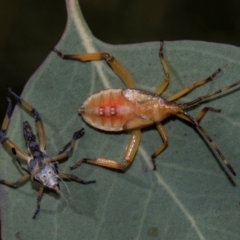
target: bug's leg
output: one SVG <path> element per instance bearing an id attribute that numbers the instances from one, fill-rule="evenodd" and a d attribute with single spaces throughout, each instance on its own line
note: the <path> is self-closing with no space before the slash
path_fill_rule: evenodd
<path id="1" fill-rule="evenodd" d="M 165 77 L 161 84 L 158 86 L 155 92 L 155 93 L 159 95 L 165 90 L 169 83 L 170 79 L 170 75 L 168 67 L 164 58 L 163 51 L 163 41 L 160 41 L 159 57 L 165 74 Z"/>
<path id="2" fill-rule="evenodd" d="M 0 180 L 0 184 L 2 184 L 12 187 L 20 187 L 18 186 L 25 182 L 30 178 L 30 174 L 26 173 L 28 174 L 26 174 L 21 177 L 16 181 L 14 182 L 6 180 Z"/>
<path id="3" fill-rule="evenodd" d="M 105 60 L 111 67 L 115 73 L 123 82 L 126 86 L 128 88 L 133 88 L 136 86 L 132 77 L 125 67 L 115 58 L 108 53 L 102 52 L 91 53 L 75 54 L 66 54 L 68 55 L 63 54 L 58 50 L 55 48 L 53 48 L 52 51 L 57 53 L 59 57 L 60 57 L 63 59 L 75 60 L 83 62 L 90 61 Z"/>
<path id="4" fill-rule="evenodd" d="M 35 219 L 37 214 L 39 213 L 40 209 L 40 203 L 42 198 L 44 187 L 45 186 L 40 186 L 40 188 L 38 192 L 37 201 L 37 205 L 36 203 L 37 206 L 34 214 L 32 218 Z"/>
<path id="5" fill-rule="evenodd" d="M 22 166 L 22 165 L 19 159 L 16 157 L 17 164 L 18 163 L 22 170 L 29 174 L 30 175 L 31 175 L 30 171 Z M 17 154 L 16 150 L 14 149 L 16 148 L 12 148 L 12 153 L 16 156 Z"/>
<path id="6" fill-rule="evenodd" d="M 76 60 L 83 62 L 90 61 L 95 61 L 104 59 L 110 66 L 113 70 L 116 75 L 121 79 L 128 89 L 129 88 L 133 88 L 136 86 L 132 77 L 125 67 L 115 58 L 109 54 L 107 53 L 100 53 L 102 52 L 94 53 L 87 53 L 83 54 L 67 55 L 63 54 L 59 51 L 53 47 L 53 51 L 57 53 L 59 57 L 63 59 L 67 59 Z M 125 169 L 132 161 L 135 155 L 137 149 L 134 149 L 134 151 L 129 151 L 133 153 L 131 154 L 130 155 L 131 159 L 129 161 L 127 156 L 125 156 L 123 164 L 118 163 L 111 160 L 102 159 L 92 160 L 94 164 L 112 168 L 119 169 Z M 140 142 L 141 130 L 135 130 L 131 132 L 131 139 L 135 139 L 135 136 L 139 136 L 139 140 Z M 78 164 L 79 166 L 83 161 L 87 162 L 86 158 L 85 160 L 79 161 Z M 136 145 L 139 146 L 139 142 L 138 144 L 134 144 Z M 89 162 L 91 161 L 89 158 Z M 128 145 L 127 148 L 129 148 Z"/>
<path id="7" fill-rule="evenodd" d="M 84 128 L 83 128 L 78 131 L 76 131 L 73 135 L 72 139 L 59 151 L 58 155 L 55 156 L 50 158 L 50 162 L 54 162 L 59 161 L 65 158 L 70 156 L 72 153 L 75 146 L 75 142 L 84 135 Z"/>
<path id="8" fill-rule="evenodd" d="M 10 98 L 8 96 L 7 98 L 8 105 L 7 109 L 3 122 L 1 128 L 0 136 L 1 138 L 1 142 L 4 141 L 5 137 L 6 139 L 5 134 L 7 129 L 9 125 L 12 112 L 12 103 Z"/>
<path id="9" fill-rule="evenodd" d="M 80 178 L 75 175 L 66 173 L 60 173 L 58 174 L 61 179 L 73 180 L 78 182 L 82 184 L 88 184 L 97 182 L 95 180 L 91 180 L 87 181 Z"/>
<path id="10" fill-rule="evenodd" d="M 220 113 L 218 112 L 221 112 L 221 109 L 217 109 L 210 107 L 205 107 L 197 114 L 196 118 L 195 118 L 198 123 L 201 121 L 201 120 L 205 115 L 208 111 Z M 176 115 L 183 119 L 191 123 L 193 122 L 187 117 L 183 114 L 178 114 Z"/>
<path id="11" fill-rule="evenodd" d="M 228 168 L 235 177 L 236 175 L 236 174 L 234 170 L 230 164 L 226 159 L 220 150 L 212 139 L 201 125 L 197 122 L 201 120 L 201 116 L 204 116 L 204 114 L 201 114 L 201 112 L 197 115 L 199 116 L 198 120 L 194 118 L 186 112 L 183 111 L 182 114 L 178 114 L 177 116 L 185 120 L 186 120 L 186 118 L 190 119 L 187 121 L 192 122 L 193 125 L 200 130 L 205 137 L 209 143 L 211 145 L 218 155 L 223 161 Z M 186 117 L 183 117 L 184 116 Z"/>
<path id="12" fill-rule="evenodd" d="M 9 125 L 11 115 L 12 111 L 12 103 L 10 98 L 8 96 L 7 99 L 8 105 L 7 109 L 6 114 L 3 121 L 0 132 L 0 142 L 7 148 L 12 152 L 14 153 L 15 152 L 16 157 L 17 157 L 26 161 L 28 161 L 29 160 L 29 156 L 26 154 L 8 138 L 7 138 L 5 134 L 6 134 L 7 129 Z"/>
<path id="13" fill-rule="evenodd" d="M 115 161 L 103 158 L 99 158 L 93 159 L 85 158 L 77 162 L 74 166 L 70 167 L 70 169 L 74 169 L 78 167 L 83 163 L 88 163 L 104 167 L 119 170 L 124 170 L 131 164 L 133 160 L 139 145 L 141 136 L 141 131 L 137 130 L 133 130 L 131 133 L 131 137 L 129 142 L 125 150 L 124 160 L 123 163 L 119 163 Z"/>
<path id="14" fill-rule="evenodd" d="M 204 100 L 211 97 L 223 92 L 224 92 L 230 89 L 239 85 L 240 85 L 240 81 L 238 81 L 230 85 L 215 91 L 205 95 L 197 98 L 189 102 L 181 104 L 178 105 L 183 108 L 183 109 L 188 108 L 199 103 Z"/>
<path id="15" fill-rule="evenodd" d="M 45 133 L 43 124 L 40 116 L 37 110 L 24 100 L 21 98 L 15 93 L 14 93 L 10 87 L 8 87 L 9 94 L 24 108 L 29 112 L 33 114 L 35 118 L 35 122 L 37 133 L 39 140 L 39 147 L 41 151 L 45 152 L 45 141 L 46 143 L 45 137 Z"/>
<path id="16" fill-rule="evenodd" d="M 189 85 L 178 92 L 166 100 L 170 101 L 173 101 L 179 98 L 188 93 L 197 87 L 198 87 L 206 83 L 207 83 L 215 78 L 217 74 L 221 71 L 220 67 L 219 69 L 215 71 L 212 75 L 204 79 L 198 81 L 194 83 Z"/>
<path id="17" fill-rule="evenodd" d="M 199 123 L 201 120 L 205 115 L 208 111 L 215 112 L 221 112 L 221 109 L 217 109 L 210 107 L 204 107 L 198 114 L 196 117 L 197 122 Z"/>
<path id="18" fill-rule="evenodd" d="M 161 123 L 157 123 L 159 124 L 156 124 L 156 126 L 161 137 L 162 137 L 163 143 L 152 155 L 151 157 L 152 157 L 153 166 L 153 170 L 156 170 L 156 163 L 155 158 L 167 147 L 168 143 L 168 138 L 164 129 Z"/>

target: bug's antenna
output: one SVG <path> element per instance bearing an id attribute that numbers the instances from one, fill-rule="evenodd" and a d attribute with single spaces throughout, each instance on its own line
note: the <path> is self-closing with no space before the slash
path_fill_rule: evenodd
<path id="1" fill-rule="evenodd" d="M 186 116 L 203 134 L 215 150 L 219 156 L 223 161 L 234 176 L 236 176 L 236 174 L 232 166 L 228 162 L 220 150 L 212 139 L 201 125 L 199 125 L 198 121 L 186 112 L 183 111 L 182 114 Z"/>
<path id="2" fill-rule="evenodd" d="M 63 177 L 62 179 L 59 175 L 56 175 L 58 179 L 62 181 L 65 186 L 67 190 L 67 197 L 65 195 L 62 190 L 60 194 L 64 199 L 68 204 L 68 200 L 70 198 L 71 200 L 72 196 L 70 190 L 68 186 L 64 180 L 63 181 Z M 60 173 L 63 175 L 64 177 L 64 173 Z M 69 177 L 68 180 L 70 180 Z M 68 195 L 69 193 L 69 198 Z M 68 197 L 68 199 L 67 198 Z"/>
<path id="3" fill-rule="evenodd" d="M 186 103 L 180 104 L 178 105 L 183 108 L 183 109 L 188 108 L 192 106 L 197 104 L 205 99 L 209 98 L 213 96 L 226 91 L 240 84 L 240 81 L 238 81 L 230 85 L 220 89 L 213 92 L 197 98 L 196 99 Z"/>

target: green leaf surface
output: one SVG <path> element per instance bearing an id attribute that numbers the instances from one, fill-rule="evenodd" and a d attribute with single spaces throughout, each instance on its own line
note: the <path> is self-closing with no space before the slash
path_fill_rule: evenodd
<path id="1" fill-rule="evenodd" d="M 75 182 L 66 182 L 69 189 L 61 182 L 62 192 L 68 201 L 51 191 L 45 190 L 41 204 L 41 210 L 35 221 L 31 219 L 35 210 L 38 186 L 29 182 L 16 189 L 0 185 L 2 233 L 3 240 L 16 239 L 116 239 L 240 239 L 239 222 L 239 177 L 240 171 L 239 156 L 240 128 L 239 93 L 237 88 L 192 108 L 188 112 L 194 116 L 205 106 L 209 106 L 222 109 L 221 113 L 208 113 L 201 123 L 235 169 L 238 177 L 232 177 L 204 138 L 193 127 L 177 119 L 170 119 L 163 123 L 169 139 L 169 144 L 166 150 L 157 157 L 157 171 L 152 171 L 151 154 L 163 143 L 155 127 L 143 131 L 140 147 L 133 163 L 124 174 L 95 166 L 85 164 L 72 172 L 86 180 L 96 179 L 97 183 L 89 185 L 81 185 Z M 44 123 L 47 141 L 47 151 L 49 155 L 54 156 L 64 144 L 69 141 L 74 131 L 85 127 L 85 136 L 77 142 L 74 153 L 70 158 L 59 165 L 60 171 L 70 172 L 69 167 L 83 157 L 105 157 L 122 162 L 124 150 L 129 138 L 127 133 L 114 134 L 98 131 L 85 123 L 77 113 L 78 106 L 91 94 L 105 88 L 124 88 L 123 84 L 104 61 L 83 63 L 62 60 L 52 51 L 47 58 L 31 78 L 25 87 L 22 97 L 36 108 L 40 113 Z M 236 47 L 211 43 L 187 41 L 164 42 L 164 54 L 171 73 L 170 84 L 162 96 L 167 98 L 189 84 L 208 76 L 220 67 L 222 71 L 213 81 L 195 90 L 182 98 L 179 102 L 186 102 L 235 82 L 240 79 L 240 50 Z M 129 70 L 135 80 L 137 88 L 153 92 L 165 76 L 158 56 L 159 42 L 115 46 L 104 43 L 93 37 L 83 18 L 77 0 L 66 0 L 68 19 L 66 30 L 56 47 L 64 53 L 77 53 L 103 51 L 112 54 Z M 13 113 L 7 136 L 27 153 L 22 131 L 22 122 L 27 119 L 34 126 L 34 118 L 17 106 Z M 22 174 L 13 158 L 4 147 L 0 147 L 0 179 L 17 180 Z"/>

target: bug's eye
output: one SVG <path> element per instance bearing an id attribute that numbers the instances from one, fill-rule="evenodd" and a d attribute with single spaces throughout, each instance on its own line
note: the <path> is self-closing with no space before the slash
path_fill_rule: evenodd
<path id="1" fill-rule="evenodd" d="M 48 174 L 51 175 L 52 173 L 51 169 L 50 171 L 49 169 Z"/>
<path id="2" fill-rule="evenodd" d="M 46 179 L 46 175 L 44 175 L 46 174 L 42 175 L 42 179 Z"/>

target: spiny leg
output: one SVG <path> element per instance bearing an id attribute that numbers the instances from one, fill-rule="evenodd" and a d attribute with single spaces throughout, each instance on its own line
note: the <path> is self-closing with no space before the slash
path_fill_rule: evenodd
<path id="1" fill-rule="evenodd" d="M 124 160 L 123 163 L 119 163 L 115 161 L 106 159 L 104 158 L 99 158 L 93 159 L 85 158 L 77 162 L 74 166 L 70 167 L 71 170 L 76 168 L 80 166 L 83 163 L 88 163 L 104 167 L 119 170 L 124 170 L 131 164 L 133 160 L 137 150 L 139 146 L 141 135 L 141 131 L 137 130 L 132 130 L 130 140 L 125 150 Z"/>
<path id="2" fill-rule="evenodd" d="M 196 99 L 186 103 L 180 104 L 178 104 L 179 106 L 183 108 L 183 109 L 188 108 L 199 103 L 204 100 L 218 94 L 226 91 L 230 89 L 239 85 L 240 85 L 240 81 L 238 81 L 230 85 L 215 91 L 200 97 L 196 98 Z"/>
<path id="3" fill-rule="evenodd" d="M 40 205 L 43 193 L 44 187 L 45 186 L 40 186 L 38 193 L 37 200 L 37 205 L 36 203 L 37 206 L 34 214 L 32 218 L 35 219 L 37 214 L 39 213 L 40 209 Z"/>
<path id="4" fill-rule="evenodd" d="M 33 114 L 35 118 L 35 123 L 38 136 L 39 140 L 39 147 L 41 151 L 45 152 L 45 141 L 46 143 L 45 137 L 45 133 L 43 124 L 40 116 L 37 110 L 24 100 L 21 98 L 15 93 L 14 93 L 10 87 L 8 87 L 9 94 L 24 108 L 29 112 Z"/>
<path id="5" fill-rule="evenodd" d="M 12 111 L 12 103 L 10 98 L 8 96 L 7 99 L 8 105 L 7 109 L 6 114 L 3 121 L 0 132 L 0 139 L 1 143 L 5 146 L 11 151 L 13 152 L 13 148 L 16 153 L 15 156 L 26 161 L 30 160 L 29 159 L 29 156 L 26 154 L 16 145 L 9 139 L 5 135 L 10 122 L 10 119 Z"/>
<path id="6" fill-rule="evenodd" d="M 58 174 L 61 179 L 73 180 L 78 182 L 82 184 L 89 184 L 97 182 L 95 180 L 91 180 L 87 181 L 80 178 L 75 175 L 66 173 L 60 173 Z"/>
<path id="7" fill-rule="evenodd" d="M 170 75 L 168 67 L 166 62 L 164 58 L 163 51 L 163 41 L 160 41 L 159 57 L 160 57 L 161 64 L 162 64 L 165 75 L 165 77 L 161 84 L 158 86 L 155 92 L 156 94 L 160 95 L 165 90 L 169 83 L 170 79 Z"/>
<path id="8" fill-rule="evenodd" d="M 166 100 L 170 101 L 173 101 L 179 98 L 188 93 L 197 87 L 198 87 L 206 83 L 207 83 L 215 78 L 215 76 L 221 71 L 220 67 L 219 69 L 215 71 L 212 75 L 204 79 L 198 81 L 194 83 L 189 85 L 178 92 Z"/>
<path id="9" fill-rule="evenodd" d="M 152 155 L 151 157 L 152 157 L 153 166 L 153 170 L 156 170 L 156 163 L 155 158 L 167 147 L 168 143 L 168 138 L 164 129 L 161 123 L 157 123 L 159 124 L 156 124 L 156 126 L 161 137 L 162 137 L 163 143 Z"/>
<path id="10" fill-rule="evenodd" d="M 63 159 L 70 156 L 72 153 L 75 146 L 75 142 L 84 135 L 84 128 L 83 128 L 78 131 L 76 131 L 73 135 L 72 139 L 59 151 L 58 155 L 55 156 L 50 158 L 50 162 L 55 162 Z"/>
<path id="11" fill-rule="evenodd" d="M 222 154 L 220 150 L 212 139 L 201 125 L 199 125 L 198 121 L 186 112 L 184 112 L 183 110 L 182 115 L 185 115 L 193 124 L 196 127 L 200 130 L 208 141 L 212 146 L 215 151 L 216 151 L 219 156 L 223 161 L 234 176 L 236 176 L 236 174 L 234 170 L 230 164 L 226 159 L 223 154 Z M 187 120 L 179 114 L 177 116 L 185 120 Z M 200 117 L 199 121 L 201 119 Z"/>
<path id="12" fill-rule="evenodd" d="M 79 54 L 69 54 L 67 55 L 63 54 L 55 48 L 53 48 L 52 51 L 57 53 L 60 58 L 64 59 L 77 60 L 82 62 L 91 61 L 95 61 L 104 59 L 111 67 L 115 73 L 115 74 L 119 76 L 119 77 L 123 82 L 126 86 L 128 88 L 133 88 L 136 86 L 132 77 L 125 67 L 115 58 L 109 54 L 104 52 L 89 53 Z"/>

